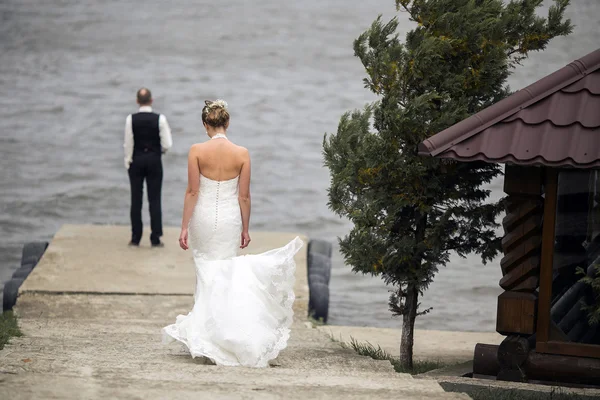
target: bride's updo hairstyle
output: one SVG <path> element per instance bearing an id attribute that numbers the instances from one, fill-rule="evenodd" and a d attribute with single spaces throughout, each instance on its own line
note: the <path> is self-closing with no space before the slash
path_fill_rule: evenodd
<path id="1" fill-rule="evenodd" d="M 212 101 L 206 100 L 204 108 L 202 110 L 202 121 L 208 125 L 215 128 L 222 127 L 226 128 L 229 122 L 230 117 L 229 113 L 227 109 L 227 104 L 224 100 L 220 100 Z"/>

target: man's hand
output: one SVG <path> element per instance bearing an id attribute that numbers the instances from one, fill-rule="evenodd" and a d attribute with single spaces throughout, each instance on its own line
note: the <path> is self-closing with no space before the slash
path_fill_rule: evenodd
<path id="1" fill-rule="evenodd" d="M 180 235 L 179 239 L 179 243 L 180 247 L 184 250 L 186 250 L 189 248 L 188 243 L 188 232 L 187 227 L 186 229 L 182 229 Z"/>

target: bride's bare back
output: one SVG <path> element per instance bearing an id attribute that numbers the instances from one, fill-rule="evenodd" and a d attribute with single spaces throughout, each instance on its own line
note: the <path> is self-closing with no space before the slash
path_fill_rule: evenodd
<path id="1" fill-rule="evenodd" d="M 240 200 L 249 200 L 250 196 L 250 157 L 247 149 L 232 143 L 222 134 L 217 134 L 210 140 L 204 143 L 194 145 L 191 147 L 188 159 L 188 190 L 194 192 L 202 189 L 198 187 L 200 175 L 215 181 L 226 181 L 239 177 L 239 194 Z"/>
<path id="2" fill-rule="evenodd" d="M 225 138 L 218 137 L 204 143 L 193 146 L 193 150 L 196 156 L 199 172 L 205 177 L 217 181 L 223 181 L 236 178 L 241 175 L 242 169 L 249 159 L 248 153 L 247 149 L 232 143 Z"/>

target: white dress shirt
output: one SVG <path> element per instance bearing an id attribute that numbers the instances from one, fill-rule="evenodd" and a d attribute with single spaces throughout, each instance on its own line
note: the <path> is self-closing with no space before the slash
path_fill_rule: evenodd
<path id="1" fill-rule="evenodd" d="M 125 168 L 128 169 L 132 161 L 134 146 L 134 139 L 132 127 L 132 115 L 130 114 L 126 119 L 124 143 L 124 156 Z M 159 132 L 161 145 L 163 153 L 172 147 L 172 139 L 170 127 L 165 116 L 160 113 L 159 120 Z M 152 106 L 141 106 L 138 112 L 152 112 Z"/>

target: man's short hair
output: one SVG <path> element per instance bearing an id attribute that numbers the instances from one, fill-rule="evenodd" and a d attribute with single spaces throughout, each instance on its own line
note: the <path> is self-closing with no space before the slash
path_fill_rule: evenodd
<path id="1" fill-rule="evenodd" d="M 150 104 L 152 100 L 152 96 L 150 90 L 146 88 L 142 88 L 138 90 L 137 95 L 137 100 L 140 105 L 146 105 Z"/>

